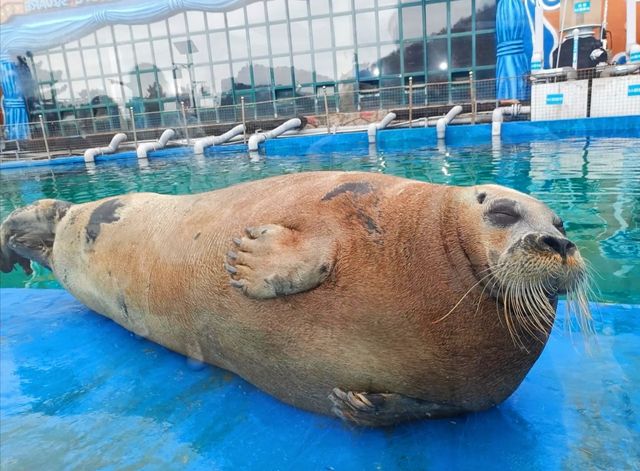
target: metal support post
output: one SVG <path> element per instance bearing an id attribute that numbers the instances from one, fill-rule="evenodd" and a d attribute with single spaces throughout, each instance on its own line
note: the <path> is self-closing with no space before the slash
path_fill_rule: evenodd
<path id="1" fill-rule="evenodd" d="M 326 86 L 323 86 L 323 97 L 324 101 L 325 117 L 326 121 L 327 133 L 330 133 L 329 113 L 328 106 L 328 102 Z"/>
<path id="2" fill-rule="evenodd" d="M 246 144 L 247 142 L 246 133 L 246 126 L 245 105 L 245 98 L 243 95 L 241 98 L 241 116 L 243 127 L 243 144 L 247 145 Z"/>
<path id="3" fill-rule="evenodd" d="M 133 131 L 134 144 L 136 148 L 138 147 L 137 132 L 135 120 L 135 116 L 133 106 L 129 108 L 131 122 L 132 124 L 132 133 Z"/>
<path id="4" fill-rule="evenodd" d="M 50 151 L 47 139 L 46 129 L 44 123 L 43 115 L 41 114 L 39 117 L 40 124 L 46 150 L 48 160 L 52 160 L 51 159 Z"/>
<path id="5" fill-rule="evenodd" d="M 182 116 L 184 124 L 184 131 L 187 142 L 187 145 L 190 145 L 190 139 L 188 129 L 186 114 L 186 111 L 184 101 L 181 101 Z"/>
<path id="6" fill-rule="evenodd" d="M 409 124 L 410 129 L 412 126 L 413 104 L 413 81 L 412 77 L 409 77 L 409 118 L 408 116 Z"/>
<path id="7" fill-rule="evenodd" d="M 471 120 L 472 124 L 476 124 L 477 111 L 476 88 L 474 78 L 473 71 L 469 71 L 469 84 L 470 88 L 471 110 L 472 115 Z"/>

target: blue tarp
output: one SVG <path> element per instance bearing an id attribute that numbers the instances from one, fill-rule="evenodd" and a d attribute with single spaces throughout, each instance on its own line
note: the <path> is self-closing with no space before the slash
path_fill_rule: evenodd
<path id="1" fill-rule="evenodd" d="M 0 456 L 2 469 L 273 469 L 290 470 L 439 469 L 633 469 L 640 460 L 640 397 L 639 378 L 640 306 L 605 305 L 596 311 L 598 336 L 591 357 L 583 352 L 581 336 L 556 331 L 537 364 L 514 395 L 502 405 L 492 410 L 449 420 L 424 421 L 382 430 L 353 428 L 335 419 L 301 411 L 277 401 L 235 376 L 218 368 L 190 363 L 187 359 L 130 333 L 109 320 L 89 311 L 62 290 L 2 289 L 1 294 L 1 433 Z"/>

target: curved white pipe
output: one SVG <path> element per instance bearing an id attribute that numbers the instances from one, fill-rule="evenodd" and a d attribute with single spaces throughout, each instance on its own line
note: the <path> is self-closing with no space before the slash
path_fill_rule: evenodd
<path id="1" fill-rule="evenodd" d="M 193 148 L 196 155 L 200 155 L 204 153 L 204 148 L 211 146 L 220 145 L 232 139 L 240 134 L 244 133 L 246 127 L 242 124 L 239 124 L 228 131 L 218 136 L 209 136 L 196 140 Z"/>
<path id="2" fill-rule="evenodd" d="M 459 114 L 461 113 L 463 109 L 461 105 L 456 105 L 443 117 L 438 120 L 436 125 L 437 135 L 437 139 L 445 139 L 446 128 L 449 123 Z"/>
<path id="3" fill-rule="evenodd" d="M 501 125 L 504 120 L 504 115 L 518 116 L 520 114 L 529 114 L 531 110 L 530 106 L 522 106 L 518 104 L 514 104 L 509 106 L 498 107 L 492 111 L 492 136 L 500 136 L 501 132 Z"/>
<path id="4" fill-rule="evenodd" d="M 376 143 L 376 136 L 378 130 L 386 128 L 392 121 L 396 119 L 396 113 L 390 112 L 378 123 L 373 123 L 369 124 L 368 129 L 368 140 L 370 144 Z"/>
<path id="5" fill-rule="evenodd" d="M 114 153 L 117 149 L 121 143 L 127 140 L 127 135 L 123 133 L 118 133 L 113 136 L 111 141 L 108 146 L 102 147 L 92 148 L 85 150 L 84 155 L 84 161 L 88 163 L 95 161 L 95 157 L 98 155 Z"/>
<path id="6" fill-rule="evenodd" d="M 175 136 L 175 131 L 172 129 L 166 129 L 162 134 L 159 139 L 155 142 L 147 142 L 139 144 L 136 151 L 138 159 L 144 159 L 148 157 L 148 152 L 151 151 L 160 149 L 165 147 L 169 140 Z"/>
<path id="7" fill-rule="evenodd" d="M 290 131 L 301 127 L 303 122 L 298 118 L 294 118 L 289 120 L 272 130 L 264 133 L 257 133 L 252 135 L 249 139 L 248 144 L 248 148 L 251 153 L 257 151 L 260 143 L 266 141 L 264 140 L 275 138 L 281 135 L 287 131 Z"/>

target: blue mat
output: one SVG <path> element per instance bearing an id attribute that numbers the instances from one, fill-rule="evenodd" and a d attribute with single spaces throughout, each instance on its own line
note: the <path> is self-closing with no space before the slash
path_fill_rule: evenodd
<path id="1" fill-rule="evenodd" d="M 355 429 L 334 419 L 297 410 L 274 399 L 235 376 L 217 368 L 197 364 L 134 335 L 82 306 L 64 291 L 3 289 L 1 295 L 1 438 L 0 453 L 2 469 L 268 469 L 293 470 L 438 469 L 637 469 L 640 462 L 640 306 L 604 305 L 596 312 L 598 337 L 591 356 L 584 353 L 582 338 L 574 334 L 573 339 L 557 328 L 541 358 L 522 385 L 508 401 L 493 410 L 450 420 L 424 421 L 385 430 Z"/>

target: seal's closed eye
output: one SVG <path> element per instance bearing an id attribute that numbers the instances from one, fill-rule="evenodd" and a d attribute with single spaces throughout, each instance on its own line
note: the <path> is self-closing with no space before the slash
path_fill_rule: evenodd
<path id="1" fill-rule="evenodd" d="M 566 235 L 566 231 L 564 227 L 564 223 L 562 219 L 556 216 L 555 218 L 554 216 L 553 224 L 554 226 L 561 234 Z"/>
<path id="2" fill-rule="evenodd" d="M 491 224 L 503 227 L 515 224 L 521 217 L 521 216 L 514 201 L 506 199 L 498 199 L 493 202 L 486 212 L 486 217 Z"/>

